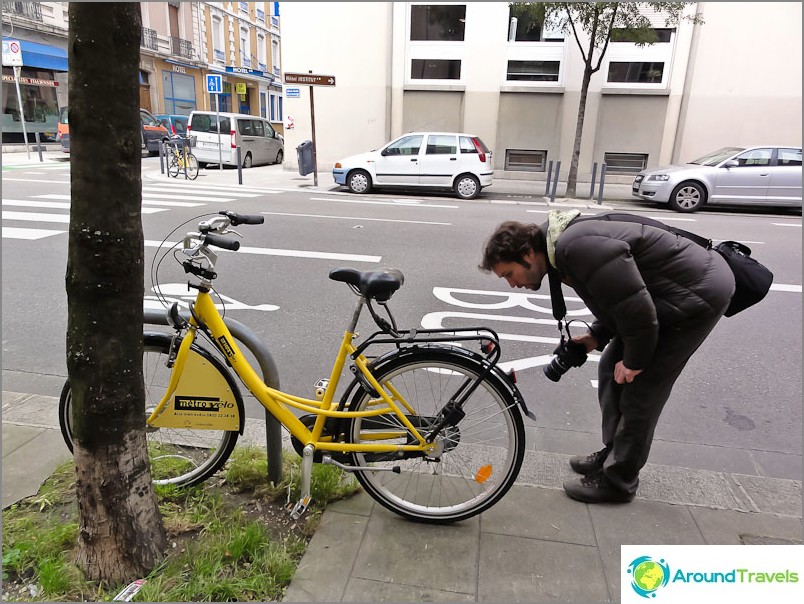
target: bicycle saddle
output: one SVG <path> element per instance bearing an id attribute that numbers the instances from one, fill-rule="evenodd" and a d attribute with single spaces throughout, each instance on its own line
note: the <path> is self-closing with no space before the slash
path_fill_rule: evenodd
<path id="1" fill-rule="evenodd" d="M 386 268 L 370 271 L 361 271 L 351 268 L 335 268 L 329 274 L 329 278 L 335 281 L 347 283 L 357 289 L 365 298 L 372 299 L 382 302 L 389 300 L 392 294 L 401 287 L 404 282 L 404 276 L 398 269 Z"/>

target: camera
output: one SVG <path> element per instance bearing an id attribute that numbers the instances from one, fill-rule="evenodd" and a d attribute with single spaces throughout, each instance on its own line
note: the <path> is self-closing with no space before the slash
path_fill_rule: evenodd
<path id="1" fill-rule="evenodd" d="M 544 375 L 552 381 L 558 382 L 563 374 L 567 372 L 571 367 L 579 367 L 585 363 L 587 359 L 587 350 L 584 344 L 570 340 L 566 340 L 562 337 L 560 344 L 553 352 L 556 356 L 549 364 L 543 368 Z"/>

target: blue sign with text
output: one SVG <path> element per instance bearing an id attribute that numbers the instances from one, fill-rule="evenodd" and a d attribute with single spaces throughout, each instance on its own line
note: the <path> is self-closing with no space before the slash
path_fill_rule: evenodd
<path id="1" fill-rule="evenodd" d="M 299 98 L 300 96 L 300 88 L 294 88 L 287 88 L 285 89 L 285 93 L 286 97 L 291 98 Z"/>
<path id="2" fill-rule="evenodd" d="M 206 74 L 206 84 L 207 92 L 213 94 L 220 94 L 223 92 L 222 81 L 222 76 L 215 74 Z"/>

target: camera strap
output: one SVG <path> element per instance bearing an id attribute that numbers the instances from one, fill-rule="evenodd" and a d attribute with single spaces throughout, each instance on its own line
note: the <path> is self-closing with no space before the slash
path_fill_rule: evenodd
<path id="1" fill-rule="evenodd" d="M 554 317 L 558 322 L 560 333 L 562 330 L 562 322 L 566 316 L 567 310 L 562 291 L 562 284 L 558 271 L 550 267 L 548 270 L 548 277 L 551 299 L 552 312 Z"/>

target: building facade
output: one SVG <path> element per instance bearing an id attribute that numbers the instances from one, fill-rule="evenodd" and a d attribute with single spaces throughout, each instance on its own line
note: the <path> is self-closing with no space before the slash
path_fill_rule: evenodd
<path id="1" fill-rule="evenodd" d="M 550 161 L 562 161 L 561 181 L 565 179 L 572 154 L 584 66 L 575 38 L 529 21 L 506 3 L 307 3 L 283 3 L 283 51 L 286 71 L 335 75 L 337 86 L 315 91 L 317 157 L 320 170 L 327 170 L 338 158 L 372 149 L 403 133 L 416 130 L 462 131 L 479 135 L 494 152 L 495 177 L 545 180 Z M 599 71 L 592 76 L 588 94 L 579 167 L 579 182 L 590 180 L 594 163 L 607 163 L 609 180 L 629 182 L 637 170 L 678 161 L 689 161 L 721 146 L 758 143 L 801 144 L 801 4 L 792 2 L 718 3 L 691 3 L 687 10 L 701 15 L 705 23 L 695 25 L 685 20 L 669 28 L 660 14 L 649 14 L 658 42 L 641 48 L 623 36 L 610 43 Z M 286 115 L 295 125 L 286 135 L 286 145 L 298 144 L 311 136 L 308 87 L 302 85 L 300 97 L 286 99 Z M 734 32 L 755 32 L 750 41 Z M 294 168 L 291 154 L 285 167 Z M 769 55 L 784 59 L 767 61 Z"/>
<path id="2" fill-rule="evenodd" d="M 219 96 L 220 110 L 260 115 L 269 118 L 281 134 L 283 117 L 278 3 L 208 2 L 141 2 L 142 34 L 140 56 L 140 106 L 155 114 L 188 114 L 194 109 L 215 110 L 215 96 Z M 67 107 L 69 73 L 67 47 L 69 2 L 3 2 L 3 40 L 19 40 L 22 46 L 23 65 L 20 86 L 26 130 L 31 135 L 35 132 L 54 137 L 60 108 Z M 13 69 L 3 66 L 3 107 L 2 126 L 4 142 L 22 142 L 22 127 Z M 224 95 L 211 95 L 207 93 L 205 76 L 209 73 L 221 73 L 224 80 Z"/>

